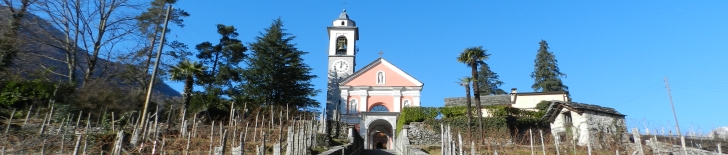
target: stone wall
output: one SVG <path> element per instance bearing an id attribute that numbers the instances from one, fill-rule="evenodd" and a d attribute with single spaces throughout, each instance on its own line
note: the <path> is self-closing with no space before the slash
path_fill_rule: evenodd
<path id="1" fill-rule="evenodd" d="M 420 122 L 411 122 L 409 125 L 409 129 L 408 133 L 409 141 L 411 145 L 440 145 L 441 141 L 440 136 L 441 138 L 440 133 L 439 131 L 435 131 L 428 129 L 424 123 Z"/>
<path id="2" fill-rule="evenodd" d="M 344 123 L 346 122 L 333 121 L 329 120 L 327 123 L 327 127 L 329 130 L 329 131 L 331 138 L 344 138 L 348 137 L 348 124 Z"/>
<path id="3" fill-rule="evenodd" d="M 411 139 L 407 136 L 397 136 L 396 139 L 395 146 L 395 150 L 396 154 L 401 155 L 428 155 L 422 149 L 412 146 L 411 142 L 410 141 Z M 409 134 L 405 134 L 409 132 L 410 128 L 408 125 L 404 125 L 401 131 L 396 135 L 407 135 Z"/>
<path id="4" fill-rule="evenodd" d="M 584 120 L 577 123 L 575 120 L 573 126 L 577 126 L 578 130 L 581 134 L 579 134 L 578 143 L 584 145 L 590 141 L 592 144 L 609 143 L 621 143 L 625 141 L 629 138 L 625 135 L 627 131 L 625 122 L 624 117 L 592 111 L 586 111 L 582 113 L 582 118 Z M 598 148 L 601 146 L 597 145 L 596 147 Z M 571 115 L 574 116 L 575 112 Z"/>
<path id="5" fill-rule="evenodd" d="M 581 114 L 564 109 L 563 109 L 550 125 L 551 133 L 562 141 L 569 139 L 577 139 L 578 145 L 585 147 L 590 140 L 592 144 L 613 143 L 618 143 L 625 142 L 629 137 L 625 136 L 626 132 L 626 124 L 623 116 L 621 116 L 593 111 L 585 111 Z M 564 112 L 570 113 L 572 122 L 570 123 L 564 121 Z M 569 134 L 573 137 L 568 137 Z M 570 131 L 572 133 L 566 133 Z"/>

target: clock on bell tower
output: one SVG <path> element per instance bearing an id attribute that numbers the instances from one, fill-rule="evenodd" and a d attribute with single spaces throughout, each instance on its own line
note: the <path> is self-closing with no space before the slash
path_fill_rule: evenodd
<path id="1" fill-rule="evenodd" d="M 340 96 L 339 84 L 338 82 L 354 73 L 355 61 L 355 56 L 357 51 L 356 42 L 359 38 L 358 33 L 358 28 L 353 20 L 349 19 L 347 12 L 344 9 L 340 16 L 332 22 L 332 26 L 327 27 L 329 37 L 328 58 L 329 58 L 328 65 L 328 79 L 327 100 L 326 109 L 331 117 L 333 110 L 342 111 L 342 103 L 345 104 L 346 100 L 342 100 Z"/>

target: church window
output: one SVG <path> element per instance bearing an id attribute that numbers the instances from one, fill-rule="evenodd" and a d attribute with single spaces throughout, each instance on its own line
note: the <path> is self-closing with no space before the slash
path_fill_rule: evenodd
<path id="1" fill-rule="evenodd" d="M 384 72 L 383 71 L 379 71 L 377 74 L 376 80 L 377 80 L 376 84 L 385 84 L 386 78 L 386 76 Z"/>
<path id="2" fill-rule="evenodd" d="M 410 107 L 411 106 L 410 101 L 411 100 L 404 100 L 403 105 L 405 107 Z"/>
<path id="3" fill-rule="evenodd" d="M 350 102 L 349 111 L 349 113 L 354 114 L 355 114 L 359 111 L 357 111 L 357 107 L 358 105 L 356 100 L 354 99 L 353 98 Z"/>
<path id="4" fill-rule="evenodd" d="M 346 23 L 343 21 L 341 21 L 341 25 L 344 25 Z"/>
<path id="5" fill-rule="evenodd" d="M 388 108 L 382 105 L 375 105 L 377 106 L 372 107 L 370 111 L 373 112 L 389 112 Z"/>

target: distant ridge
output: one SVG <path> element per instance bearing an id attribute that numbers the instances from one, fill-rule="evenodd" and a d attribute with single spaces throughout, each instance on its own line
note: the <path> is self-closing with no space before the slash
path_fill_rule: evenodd
<path id="1" fill-rule="evenodd" d="M 52 59 L 65 60 L 64 51 L 60 49 L 52 47 L 40 42 L 52 42 L 52 39 L 42 40 L 32 40 L 30 35 L 38 35 L 40 27 L 49 32 L 54 32 L 54 35 L 63 35 L 61 31 L 57 29 L 43 19 L 31 13 L 27 13 L 23 22 L 27 26 L 21 33 L 20 40 L 26 42 L 25 46 L 19 47 L 20 51 L 15 59 L 11 68 L 17 71 L 21 76 L 30 78 L 31 74 L 47 70 L 41 66 L 45 66 L 55 72 L 62 73 L 67 73 L 68 71 L 66 64 Z M 156 96 L 156 99 L 181 97 L 180 93 L 172 88 L 163 81 L 158 81 L 155 85 L 154 89 L 155 95 L 162 93 L 161 96 Z M 108 68 L 107 72 L 120 72 L 124 70 L 121 63 L 107 60 L 100 56 L 97 62 L 98 73 L 104 67 Z M 0 29 L 5 29 L 10 16 L 7 6 L 0 6 Z M 110 81 L 120 87 L 128 87 L 130 84 L 115 76 L 109 77 L 107 73 L 103 78 L 109 78 Z M 85 51 L 78 52 L 78 65 L 82 66 L 86 65 Z M 49 74 L 49 80 L 59 81 L 65 78 L 58 75 Z M 77 80 L 83 76 L 81 70 L 77 69 Z M 133 87 L 142 87 L 146 88 L 148 84 L 136 85 Z M 157 72 L 163 72 L 161 69 Z M 38 55 L 44 55 L 44 57 Z"/>

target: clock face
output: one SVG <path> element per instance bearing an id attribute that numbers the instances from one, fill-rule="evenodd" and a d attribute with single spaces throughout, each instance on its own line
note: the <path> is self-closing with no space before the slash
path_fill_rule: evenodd
<path id="1" fill-rule="evenodd" d="M 346 72 L 348 70 L 349 66 L 349 65 L 346 61 L 340 60 L 339 61 L 335 61 L 333 64 L 332 68 L 338 72 Z"/>

